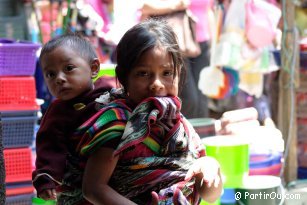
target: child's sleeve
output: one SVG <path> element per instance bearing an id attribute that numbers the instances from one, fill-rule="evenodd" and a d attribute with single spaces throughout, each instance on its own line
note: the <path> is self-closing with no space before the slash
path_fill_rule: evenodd
<path id="1" fill-rule="evenodd" d="M 33 184 L 38 193 L 45 189 L 54 189 L 61 182 L 64 172 L 66 162 L 67 150 L 67 144 L 66 139 L 63 133 L 60 129 L 60 124 L 61 120 L 57 114 L 53 112 L 56 108 L 51 104 L 44 115 L 38 132 L 36 138 L 36 156 L 35 169 L 32 174 Z"/>

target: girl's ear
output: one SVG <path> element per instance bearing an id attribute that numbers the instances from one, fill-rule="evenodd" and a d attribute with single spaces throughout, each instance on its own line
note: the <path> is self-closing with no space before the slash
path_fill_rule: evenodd
<path id="1" fill-rule="evenodd" d="M 96 76 L 98 75 L 100 68 L 100 63 L 98 59 L 99 58 L 96 58 L 92 60 L 91 65 L 92 78 L 98 77 Z"/>

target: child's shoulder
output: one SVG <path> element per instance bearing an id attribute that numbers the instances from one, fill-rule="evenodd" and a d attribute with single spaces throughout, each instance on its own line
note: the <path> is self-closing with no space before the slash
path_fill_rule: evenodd
<path id="1" fill-rule="evenodd" d="M 64 113 L 68 110 L 66 108 L 67 106 L 67 102 L 62 100 L 56 99 L 54 99 L 50 104 L 48 107 L 47 111 L 52 112 L 57 112 Z"/>

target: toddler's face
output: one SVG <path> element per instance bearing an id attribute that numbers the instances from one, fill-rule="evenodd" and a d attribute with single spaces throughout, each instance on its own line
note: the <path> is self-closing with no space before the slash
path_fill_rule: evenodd
<path id="1" fill-rule="evenodd" d="M 41 65 L 45 81 L 48 88 L 52 95 L 59 99 L 64 100 L 69 100 L 78 96 L 86 91 L 93 89 L 93 84 L 91 79 L 93 74 L 90 66 L 88 62 L 84 59 L 76 52 L 68 46 L 61 46 L 46 54 L 41 60 Z"/>
<path id="2" fill-rule="evenodd" d="M 139 103 L 146 98 L 151 97 L 174 96 L 178 96 L 178 84 L 179 80 L 178 75 L 175 71 L 171 55 L 162 47 L 156 47 L 149 50 L 142 55 L 138 63 L 133 69 L 128 76 L 128 84 L 127 88 L 128 98 L 135 104 Z"/>

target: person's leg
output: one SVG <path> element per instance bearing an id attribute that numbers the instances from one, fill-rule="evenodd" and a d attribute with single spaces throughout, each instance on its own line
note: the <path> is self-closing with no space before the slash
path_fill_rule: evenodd
<path id="1" fill-rule="evenodd" d="M 198 100 L 197 101 L 197 113 L 196 117 L 208 117 L 209 115 L 208 103 L 208 99 L 198 88 L 198 82 L 200 77 L 200 73 L 202 69 L 209 66 L 209 47 L 208 42 L 202 42 L 201 44 L 200 42 L 201 51 L 202 51 L 200 55 L 195 58 L 191 58 L 190 60 L 191 70 L 192 75 L 193 75 L 195 87 L 197 95 Z"/>
<path id="2" fill-rule="evenodd" d="M 201 92 L 198 88 L 198 83 L 200 71 L 205 67 L 209 65 L 208 50 L 208 43 L 202 43 L 200 44 L 202 52 L 198 57 L 194 58 L 187 59 L 187 73 L 186 82 L 184 86 L 180 96 L 182 100 L 182 112 L 186 118 L 199 118 L 208 117 L 208 112 L 207 97 L 201 93 Z"/>
<path id="3" fill-rule="evenodd" d="M 179 95 L 182 101 L 182 106 L 181 111 L 184 116 L 189 119 L 190 118 L 196 118 L 197 113 L 197 109 L 198 103 L 197 104 L 198 98 L 197 91 L 195 87 L 194 78 L 192 74 L 190 65 L 188 61 L 186 61 L 187 72 L 186 75 L 185 83 L 182 90 L 181 91 L 180 95 Z"/>

